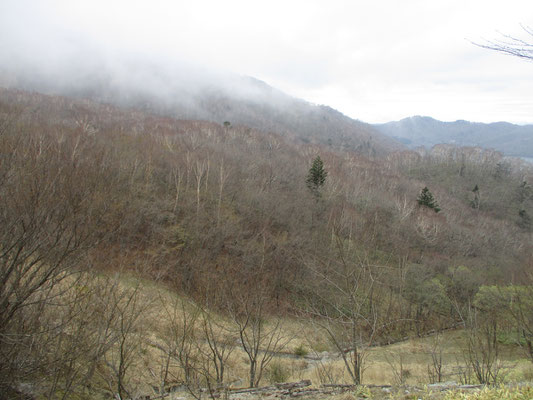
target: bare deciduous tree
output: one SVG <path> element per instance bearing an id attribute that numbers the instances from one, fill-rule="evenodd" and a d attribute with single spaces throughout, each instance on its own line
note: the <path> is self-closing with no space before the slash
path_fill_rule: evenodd
<path id="1" fill-rule="evenodd" d="M 228 304 L 228 309 L 236 331 L 239 337 L 241 346 L 247 356 L 249 363 L 249 383 L 250 387 L 258 387 L 265 370 L 277 352 L 281 351 L 288 343 L 291 340 L 285 336 L 282 327 L 282 321 L 281 316 L 271 316 L 271 320 L 267 323 L 267 305 L 269 298 L 261 284 L 255 284 L 247 291 L 233 292 L 232 299 Z"/>
<path id="2" fill-rule="evenodd" d="M 191 302 L 176 297 L 169 301 L 161 298 L 161 306 L 165 314 L 166 328 L 162 336 L 162 344 L 155 344 L 162 352 L 160 393 L 164 393 L 173 385 L 184 385 L 194 398 L 200 399 L 206 387 L 211 394 L 214 389 L 213 380 L 210 374 L 210 367 L 201 351 L 203 344 L 202 338 L 198 336 L 199 322 L 201 311 L 196 305 Z"/>
<path id="3" fill-rule="evenodd" d="M 133 397 L 135 387 L 131 383 L 129 371 L 131 367 L 140 361 L 140 355 L 143 345 L 141 318 L 146 308 L 146 304 L 141 303 L 139 284 L 130 289 L 119 287 L 111 293 L 115 319 L 115 324 L 111 328 L 115 337 L 114 346 L 107 351 L 103 357 L 106 365 L 109 369 L 102 377 L 108 384 L 109 389 L 118 400 L 122 400 Z"/>
<path id="4" fill-rule="evenodd" d="M 219 323 L 215 320 L 215 316 L 207 310 L 202 310 L 200 323 L 202 331 L 202 339 L 204 339 L 207 345 L 207 350 L 203 350 L 204 356 L 211 365 L 215 372 L 214 374 L 216 381 L 217 389 L 223 387 L 228 360 L 235 347 L 229 334 L 230 333 L 223 323 Z"/>
<path id="5" fill-rule="evenodd" d="M 463 359 L 468 369 L 473 373 L 478 382 L 482 384 L 494 384 L 500 382 L 504 371 L 502 362 L 500 358 L 500 350 L 497 336 L 498 332 L 498 321 L 494 314 L 490 312 L 483 313 L 480 308 L 471 307 L 468 312 L 465 322 L 466 332 L 466 343 L 462 350 Z"/>
<path id="6" fill-rule="evenodd" d="M 31 317 L 35 311 L 44 312 L 40 309 L 68 290 L 76 279 L 69 279 L 84 267 L 83 254 L 95 243 L 98 233 L 93 227 L 101 217 L 96 198 L 106 167 L 87 173 L 84 169 L 90 161 L 81 153 L 87 142 L 75 136 L 66 137 L 60 132 L 55 135 L 33 135 L 8 129 L 0 136 L 0 148 L 14 156 L 10 163 L 0 163 L 0 174 L 3 178 L 0 188 L 0 351 L 2 355 L 0 362 L 0 386 L 9 385 L 39 366 L 29 364 L 32 359 L 38 364 L 43 360 L 34 359 L 30 353 L 26 354 L 24 365 L 11 362 L 19 358 L 14 354 L 27 348 L 27 338 L 35 338 L 41 329 L 45 329 L 36 318 L 32 323 L 21 322 Z M 83 186 L 77 183 L 85 179 Z"/>
<path id="7" fill-rule="evenodd" d="M 326 333 L 331 342 L 342 358 L 346 369 L 354 384 L 361 384 L 367 352 L 380 328 L 378 292 L 379 272 L 373 267 L 365 256 L 358 253 L 337 236 L 335 240 L 335 256 L 325 260 L 318 259 L 306 263 L 317 284 L 310 289 L 307 313 L 313 314 L 313 322 Z"/>

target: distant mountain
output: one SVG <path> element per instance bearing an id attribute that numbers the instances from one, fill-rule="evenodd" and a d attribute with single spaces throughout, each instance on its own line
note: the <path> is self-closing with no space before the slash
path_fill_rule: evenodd
<path id="1" fill-rule="evenodd" d="M 351 150 L 369 156 L 379 156 L 404 147 L 401 143 L 381 133 L 370 125 L 350 118 L 327 106 L 313 104 L 290 96 L 254 78 L 229 74 L 218 74 L 188 69 L 172 70 L 145 63 L 110 69 L 104 67 L 81 72 L 65 71 L 42 74 L 23 74 L 17 71 L 4 74 L 4 79 L 0 78 L 0 86 L 89 99 L 121 106 L 132 107 L 145 111 L 187 120 L 205 120 L 221 124 L 227 121 L 233 125 L 244 125 L 267 132 L 274 132 L 300 142 L 324 144 L 334 149 Z"/>
<path id="2" fill-rule="evenodd" d="M 442 143 L 451 143 L 461 146 L 476 146 L 495 149 L 509 156 L 533 157 L 533 125 L 526 125 L 522 126 L 504 122 L 485 124 L 460 120 L 453 122 L 444 122 L 436 120 L 430 117 L 415 116 L 393 122 L 372 125 L 380 132 L 398 140 L 410 147 L 416 147 L 420 146 L 429 147 Z"/>

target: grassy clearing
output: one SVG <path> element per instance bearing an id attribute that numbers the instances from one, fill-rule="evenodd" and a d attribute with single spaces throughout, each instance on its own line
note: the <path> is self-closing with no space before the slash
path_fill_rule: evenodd
<path id="1" fill-rule="evenodd" d="M 461 382 L 460 370 L 464 368 L 464 363 L 462 349 L 465 344 L 465 336 L 462 330 L 444 332 L 440 335 L 423 338 L 415 338 L 405 342 L 369 349 L 366 361 L 366 368 L 363 375 L 363 384 L 387 384 L 396 385 L 400 384 L 421 385 L 432 383 L 428 371 L 433 366 L 432 353 L 438 352 L 442 358 L 443 381 L 450 381 Z M 309 379 L 316 385 L 334 383 L 351 383 L 350 378 L 345 371 L 343 361 L 330 352 L 330 358 L 324 358 L 320 361 L 302 357 L 298 359 L 291 359 L 284 357 L 279 357 L 274 360 L 278 368 L 283 370 L 288 382 L 303 379 Z M 533 377 L 533 366 L 529 360 L 523 357 L 521 349 L 511 345 L 500 345 L 500 358 L 504 370 L 502 376 L 504 382 L 531 381 Z M 299 345 L 307 349 L 310 335 L 305 333 L 306 341 L 300 337 L 296 337 L 292 346 L 297 349 Z M 323 340 L 320 345 L 321 351 L 331 350 Z M 312 351 L 307 356 L 323 356 L 325 353 Z M 304 325 L 301 332 L 307 332 L 309 328 Z"/>
<path id="2" fill-rule="evenodd" d="M 138 290 L 138 310 L 142 310 L 135 333 L 130 340 L 138 342 L 137 354 L 128 369 L 127 382 L 138 394 L 154 394 L 154 387 L 160 386 L 167 367 L 167 384 L 179 386 L 184 380 L 183 370 L 174 358 L 167 366 L 162 346 L 169 341 L 172 330 L 173 311 L 178 311 L 177 327 L 184 322 L 180 318 L 189 317 L 199 312 L 196 305 L 165 287 L 130 275 L 119 276 L 119 290 Z M 466 344 L 464 332 L 458 330 L 445 332 L 437 336 L 412 339 L 405 342 L 370 349 L 367 353 L 366 366 L 363 375 L 363 384 L 416 385 L 421 387 L 432 382 L 427 370 L 432 364 L 432 353 L 438 352 L 442 359 L 443 381 L 461 381 L 458 371 L 464 366 L 461 348 Z M 283 321 L 283 336 L 287 338 L 288 345 L 275 356 L 265 370 L 260 385 L 309 379 L 315 387 L 325 384 L 351 384 L 350 379 L 340 358 L 336 354 L 324 334 L 309 321 L 287 318 Z M 248 386 L 249 361 L 240 344 L 238 335 L 231 323 L 220 315 L 211 315 L 216 323 L 217 335 L 235 347 L 226 364 L 225 384 L 233 388 L 243 388 Z M 533 364 L 524 358 L 518 346 L 501 345 L 501 360 L 505 369 L 504 382 L 533 381 Z M 511 399 L 522 399 L 529 395 L 526 389 L 493 388 L 475 394 L 477 399 L 508 398 L 496 396 L 504 395 Z M 457 393 L 447 395 L 430 393 L 427 397 L 453 400 L 467 398 L 465 394 Z M 105 389 L 106 383 L 101 375 L 95 374 L 93 385 Z M 202 341 L 202 332 L 199 324 L 194 331 L 195 337 Z M 391 398 L 407 399 L 404 393 L 390 393 Z M 199 342 L 198 348 L 207 351 L 207 344 Z M 347 400 L 353 394 L 344 394 Z"/>
<path id="3" fill-rule="evenodd" d="M 464 363 L 462 349 L 465 344 L 465 336 L 463 330 L 444 332 L 437 337 L 415 338 L 405 342 L 370 349 L 366 361 L 366 368 L 363 375 L 363 384 L 402 384 L 421 385 L 431 383 L 429 371 L 433 365 L 432 353 L 440 353 L 442 360 L 443 381 L 461 381 L 459 374 L 460 369 L 464 367 Z M 504 382 L 521 381 L 528 381 L 532 380 L 533 365 L 523 355 L 520 349 L 515 346 L 502 345 L 500 357 L 504 370 Z M 331 360 L 315 367 L 315 376 L 320 368 L 330 377 L 336 377 L 340 383 L 350 383 L 349 378 L 343 371 L 343 365 L 341 360 Z"/>

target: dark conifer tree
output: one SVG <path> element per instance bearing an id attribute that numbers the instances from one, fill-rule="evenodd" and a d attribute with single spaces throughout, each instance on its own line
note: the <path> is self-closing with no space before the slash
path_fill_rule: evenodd
<path id="1" fill-rule="evenodd" d="M 315 196 L 319 196 L 320 194 L 319 190 L 325 183 L 327 175 L 327 171 L 324 168 L 324 166 L 320 156 L 317 156 L 313 162 L 311 167 L 309 170 L 306 181 L 306 185 Z"/>
<path id="2" fill-rule="evenodd" d="M 432 194 L 427 187 L 424 187 L 421 192 L 417 200 L 419 205 L 427 207 L 433 209 L 437 214 L 440 210 L 440 209 L 437 203 Z"/>

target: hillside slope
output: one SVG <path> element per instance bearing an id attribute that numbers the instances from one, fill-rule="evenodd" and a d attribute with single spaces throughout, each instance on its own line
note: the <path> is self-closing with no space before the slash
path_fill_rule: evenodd
<path id="1" fill-rule="evenodd" d="M 132 398 L 139 386 L 157 387 L 160 392 L 184 383 L 198 393 L 206 386 L 246 379 L 250 387 L 268 378 L 266 365 L 256 358 L 274 354 L 287 344 L 281 325 L 285 318 L 300 316 L 313 325 L 313 343 L 326 343 L 340 357 L 355 355 L 350 374 L 343 362 L 339 381 L 361 382 L 364 356 L 374 345 L 462 323 L 473 307 L 494 328 L 492 317 L 509 313 L 499 301 L 495 313 L 489 285 L 525 284 L 532 265 L 533 170 L 528 166 L 507 164 L 497 152 L 437 145 L 431 152 L 400 151 L 379 159 L 325 145 L 305 143 L 245 126 L 170 118 L 131 108 L 126 109 L 87 100 L 0 89 L 0 272 L 4 283 L 0 292 L 0 391 L 14 390 L 31 381 L 51 394 L 48 398 L 64 398 L 75 392 L 79 399 L 110 398 Z M 309 169 L 319 155 L 328 174 L 323 186 L 308 190 Z M 422 206 L 416 201 L 423 187 L 429 187 L 441 211 Z M 501 326 L 516 332 L 526 332 L 522 321 L 506 319 Z M 168 294 L 147 294 L 141 287 L 164 287 Z M 220 362 L 226 363 L 228 376 L 220 377 Z M 137 375 L 138 367 L 150 376 Z"/>

